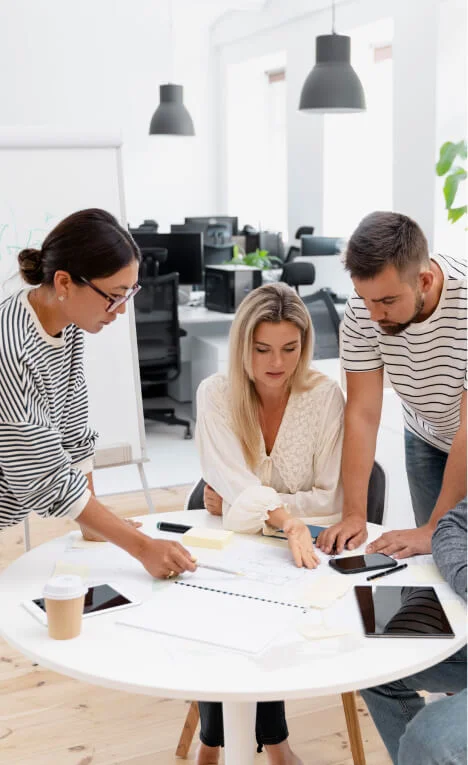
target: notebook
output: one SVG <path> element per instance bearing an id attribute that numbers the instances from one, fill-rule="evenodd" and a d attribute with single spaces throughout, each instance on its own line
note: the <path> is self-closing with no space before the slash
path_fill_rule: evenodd
<path id="1" fill-rule="evenodd" d="M 299 620 L 305 611 L 304 607 L 296 604 L 271 600 L 251 595 L 214 590 L 190 583 L 174 581 L 171 586 L 166 588 L 150 601 L 119 617 L 118 623 L 132 627 L 218 646 L 250 654 L 259 654 L 283 632 Z"/>

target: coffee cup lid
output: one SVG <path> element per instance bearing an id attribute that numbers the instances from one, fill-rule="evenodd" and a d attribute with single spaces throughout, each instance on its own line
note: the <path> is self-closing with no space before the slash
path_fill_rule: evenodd
<path id="1" fill-rule="evenodd" d="M 58 575 L 48 580 L 43 589 L 43 597 L 53 600 L 65 600 L 79 597 L 87 593 L 88 589 L 79 575 Z"/>

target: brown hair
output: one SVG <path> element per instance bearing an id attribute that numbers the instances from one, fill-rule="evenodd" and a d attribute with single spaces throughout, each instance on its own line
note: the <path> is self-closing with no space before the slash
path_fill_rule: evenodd
<path id="1" fill-rule="evenodd" d="M 46 237 L 40 249 L 25 248 L 18 255 L 21 277 L 30 285 L 53 285 L 56 270 L 67 271 L 75 282 L 79 284 L 79 276 L 89 280 L 111 276 L 134 260 L 141 261 L 140 251 L 130 235 L 109 212 L 96 208 L 92 208 L 75 212 L 60 222 Z"/>
<path id="2" fill-rule="evenodd" d="M 388 266 L 392 264 L 401 275 L 417 275 L 422 265 L 429 266 L 429 253 L 427 240 L 423 232 L 416 222 L 401 213 L 376 211 L 363 218 L 349 240 L 345 254 L 345 266 L 351 276 L 360 279 L 372 279 Z"/>

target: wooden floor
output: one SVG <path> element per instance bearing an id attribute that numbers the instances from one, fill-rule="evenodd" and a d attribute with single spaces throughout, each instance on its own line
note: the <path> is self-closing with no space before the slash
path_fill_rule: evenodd
<path id="1" fill-rule="evenodd" d="M 0 639 L 0 764 L 5 765 L 172 765 L 183 762 L 175 757 L 175 748 L 188 707 L 184 702 L 132 695 L 85 684 L 43 669 L 22 656 Z M 352 765 L 343 711 L 339 696 L 290 702 L 286 705 L 291 745 L 307 765 Z M 358 699 L 359 715 L 368 765 L 389 765 L 390 761 L 362 700 Z M 65 533 L 77 526 L 70 520 L 42 520 L 33 516 L 31 520 L 32 546 Z M 0 570 L 23 553 L 23 525 L 2 532 L 0 536 Z M 128 517 L 146 513 L 147 509 L 141 492 L 104 498 L 105 503 L 120 515 Z M 154 504 L 160 511 L 181 510 L 188 486 L 152 491 Z M 193 762 L 196 744 L 195 739 L 187 762 Z M 265 763 L 265 754 L 255 757 L 258 764 Z"/>

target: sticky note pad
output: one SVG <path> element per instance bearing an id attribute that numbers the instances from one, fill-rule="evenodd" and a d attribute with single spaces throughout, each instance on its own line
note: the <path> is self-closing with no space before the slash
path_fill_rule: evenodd
<path id="1" fill-rule="evenodd" d="M 72 574 L 81 576 L 85 581 L 89 576 L 89 570 L 88 566 L 83 565 L 79 565 L 63 561 L 57 561 L 55 567 L 54 571 L 53 576 L 62 575 L 67 575 Z"/>
<path id="2" fill-rule="evenodd" d="M 313 585 L 309 585 L 299 596 L 299 601 L 309 607 L 321 609 L 327 608 L 331 605 L 338 599 L 342 597 L 348 592 L 352 585 L 351 581 L 348 581 L 349 577 L 343 577 L 339 579 L 333 576 L 323 575 Z"/>
<path id="3" fill-rule="evenodd" d="M 233 531 L 205 528 L 198 528 L 194 527 L 183 534 L 182 539 L 183 544 L 190 546 L 201 547 L 215 549 L 223 549 L 229 542 L 233 536 Z"/>

